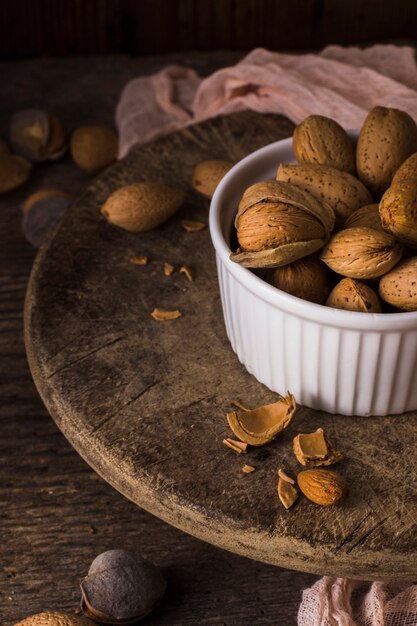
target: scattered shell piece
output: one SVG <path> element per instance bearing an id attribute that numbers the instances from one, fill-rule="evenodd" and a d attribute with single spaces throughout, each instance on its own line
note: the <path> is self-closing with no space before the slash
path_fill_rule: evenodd
<path id="1" fill-rule="evenodd" d="M 250 411 L 251 409 L 245 406 L 241 403 L 238 401 L 232 401 L 231 404 L 239 408 L 243 411 Z"/>
<path id="2" fill-rule="evenodd" d="M 326 433 L 322 428 L 318 428 L 314 433 L 300 433 L 293 439 L 293 447 L 294 453 L 297 459 L 302 465 L 315 467 L 320 466 L 331 465 L 341 460 L 344 457 L 342 453 L 334 449 Z"/>
<path id="3" fill-rule="evenodd" d="M 289 393 L 287 396 L 281 396 L 277 402 L 259 407 L 253 410 L 240 412 L 234 411 L 227 414 L 227 419 L 230 427 L 234 434 L 242 441 L 255 446 L 261 446 L 271 441 L 283 430 L 289 425 L 296 411 L 296 403 L 293 395 Z"/>
<path id="4" fill-rule="evenodd" d="M 185 275 L 187 279 L 191 282 L 193 282 L 193 275 L 191 270 L 188 266 L 184 265 L 182 265 L 179 271 Z"/>
<path id="5" fill-rule="evenodd" d="M 289 478 L 286 474 L 282 472 L 285 476 L 284 479 L 279 471 L 278 485 L 277 489 L 279 498 L 284 507 L 288 510 L 296 501 L 298 497 L 298 491 L 294 486 L 295 482 L 291 480 L 293 479 L 288 480 Z"/>
<path id="6" fill-rule="evenodd" d="M 166 262 L 164 264 L 164 275 L 167 276 L 171 276 L 175 270 L 174 265 Z"/>
<path id="7" fill-rule="evenodd" d="M 247 451 L 248 444 L 243 442 L 234 440 L 230 438 L 226 438 L 221 442 L 225 445 L 231 449 L 239 454 L 244 453 L 248 452 Z"/>
<path id="8" fill-rule="evenodd" d="M 147 256 L 135 256 L 128 259 L 131 264 L 138 265 L 147 265 L 149 261 L 149 260 Z"/>
<path id="9" fill-rule="evenodd" d="M 242 468 L 242 472 L 246 474 L 249 474 L 255 471 L 256 469 L 254 466 L 245 464 Z"/>
<path id="10" fill-rule="evenodd" d="M 82 599 L 82 608 L 85 614 L 100 623 L 109 624 L 132 624 L 145 617 L 164 594 L 166 587 L 166 583 L 160 571 L 151 563 L 137 555 L 125 550 L 110 550 L 99 555 L 91 564 L 88 574 L 81 583 Z"/>
<path id="11" fill-rule="evenodd" d="M 161 308 L 154 308 L 152 312 L 151 311 L 151 316 L 157 321 L 166 321 L 176 319 L 181 316 L 181 312 L 178 310 L 168 310 Z"/>
<path id="12" fill-rule="evenodd" d="M 79 617 L 76 615 L 53 611 L 45 611 L 30 616 L 16 623 L 14 626 L 95 626 L 93 621 L 85 617 Z"/>
<path id="13" fill-rule="evenodd" d="M 188 232 L 197 232 L 202 230 L 206 228 L 206 223 L 194 220 L 190 220 L 184 219 L 185 220 L 181 220 L 181 224 L 184 229 Z"/>
<path id="14" fill-rule="evenodd" d="M 293 485 L 295 484 L 295 481 L 289 476 L 288 476 L 282 468 L 279 468 L 278 471 L 278 476 L 283 480 Z"/>

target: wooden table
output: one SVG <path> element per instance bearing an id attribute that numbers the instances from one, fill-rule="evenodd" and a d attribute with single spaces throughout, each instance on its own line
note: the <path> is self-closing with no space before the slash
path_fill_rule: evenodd
<path id="1" fill-rule="evenodd" d="M 21 203 L 28 194 L 41 186 L 56 185 L 69 191 L 80 190 L 91 180 L 76 169 L 67 157 L 55 164 L 37 166 L 29 183 L 23 188 L 0 198 L 1 245 L 0 250 L 0 383 L 1 387 L 0 422 L 0 527 L 2 531 L 0 590 L 0 625 L 10 626 L 25 616 L 45 609 L 73 611 L 77 608 L 80 596 L 78 585 L 93 558 L 104 550 L 121 547 L 135 550 L 162 567 L 168 581 L 168 591 L 161 606 L 141 623 L 175 626 L 186 626 L 200 623 L 233 626 L 280 623 L 284 626 L 294 624 L 302 589 L 312 584 L 318 577 L 267 565 L 221 550 L 181 532 L 145 512 L 106 483 L 78 455 L 57 428 L 40 401 L 28 368 L 23 340 L 23 305 L 28 277 L 36 252 L 21 235 Z M 0 136 L 6 136 L 8 120 L 15 109 L 34 106 L 47 106 L 62 118 L 70 130 L 84 122 L 99 121 L 111 124 L 119 91 L 129 78 L 154 71 L 167 63 L 178 62 L 193 66 L 202 74 L 235 61 L 236 55 L 214 54 L 131 60 L 121 57 L 66 60 L 45 60 L 0 64 L 2 91 L 0 123 Z"/>

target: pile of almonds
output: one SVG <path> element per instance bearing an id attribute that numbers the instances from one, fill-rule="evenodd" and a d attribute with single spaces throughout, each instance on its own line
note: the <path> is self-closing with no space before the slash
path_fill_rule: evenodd
<path id="1" fill-rule="evenodd" d="M 293 136 L 293 150 L 298 163 L 279 164 L 276 179 L 256 183 L 244 191 L 238 206 L 235 223 L 239 248 L 230 255 L 232 260 L 248 268 L 262 269 L 262 276 L 279 289 L 306 300 L 336 308 L 373 313 L 417 310 L 417 125 L 405 111 L 377 106 L 369 112 L 360 131 L 356 147 L 346 131 L 334 120 L 318 115 L 309 116 L 296 127 Z"/>

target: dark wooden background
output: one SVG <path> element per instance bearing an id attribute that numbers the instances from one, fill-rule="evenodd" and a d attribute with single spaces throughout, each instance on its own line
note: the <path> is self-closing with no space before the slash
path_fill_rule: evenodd
<path id="1" fill-rule="evenodd" d="M 43 56 L 78 55 L 121 53 L 144 55 L 196 50 L 247 50 L 260 46 L 273 50 L 298 50 L 317 49 L 329 44 L 351 45 L 387 41 L 415 40 L 417 31 L 417 2 L 413 0 L 250 0 L 14 0 L 0 0 L 0 59 L 15 59 Z"/>

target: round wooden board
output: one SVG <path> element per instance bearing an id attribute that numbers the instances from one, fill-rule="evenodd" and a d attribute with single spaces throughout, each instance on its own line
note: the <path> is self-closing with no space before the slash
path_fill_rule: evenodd
<path id="1" fill-rule="evenodd" d="M 85 460 L 112 485 L 143 508 L 184 531 L 223 548 L 282 567 L 316 573 L 367 579 L 411 580 L 417 576 L 417 504 L 414 466 L 416 440 L 415 413 L 379 418 L 334 416 L 299 406 L 291 427 L 270 444 L 239 456 L 221 444 L 223 439 L 231 435 L 225 417 L 235 400 L 254 407 L 276 400 L 276 396 L 245 371 L 230 347 L 224 329 L 213 250 L 208 230 L 187 234 L 180 225 L 183 218 L 208 222 L 208 203 L 189 188 L 194 164 L 208 158 L 224 158 L 235 161 L 257 148 L 292 134 L 292 123 L 279 116 L 244 112 L 194 125 L 138 149 L 95 179 L 41 248 L 33 268 L 26 301 L 25 324 L 26 346 L 32 373 L 43 400 L 60 429 Z M 283 464 L 293 476 L 301 469 L 292 453 L 292 439 L 297 432 L 311 432 L 322 425 L 346 458 L 337 467 L 350 483 L 350 495 L 340 506 L 320 507 L 301 497 L 293 508 L 286 512 L 277 497 L 277 468 Z M 186 206 L 162 227 L 148 233 L 132 234 L 111 226 L 100 215 L 99 208 L 112 190 L 138 180 L 153 180 L 181 187 L 189 192 Z M 156 322 L 150 314 L 154 307 L 180 310 L 183 316 L 170 322 Z M 129 263 L 130 256 L 147 255 L 150 263 L 142 267 Z M 177 270 L 185 263 L 194 273 L 193 283 Z M 163 262 L 174 264 L 176 271 L 170 278 L 163 274 Z M 244 463 L 257 467 L 251 475 L 242 473 Z"/>

